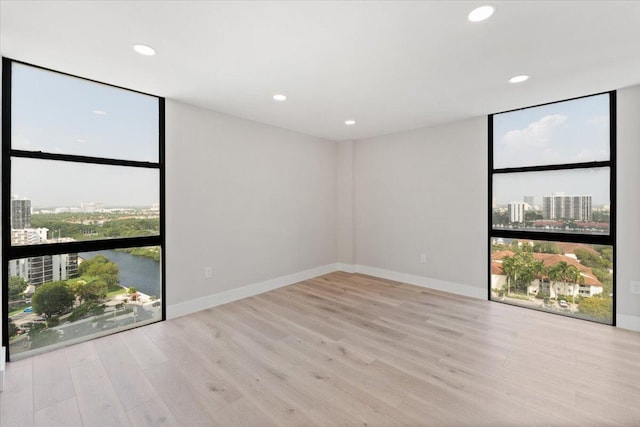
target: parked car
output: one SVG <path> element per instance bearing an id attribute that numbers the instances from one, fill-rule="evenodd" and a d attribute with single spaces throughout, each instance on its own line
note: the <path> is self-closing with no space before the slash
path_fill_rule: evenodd
<path id="1" fill-rule="evenodd" d="M 559 302 L 560 307 L 563 308 L 567 308 L 568 306 L 567 302 L 565 301 L 567 300 L 561 299 Z"/>
<path id="2" fill-rule="evenodd" d="M 22 311 L 26 313 L 31 313 L 33 312 L 33 308 L 30 306 L 26 308 Z"/>

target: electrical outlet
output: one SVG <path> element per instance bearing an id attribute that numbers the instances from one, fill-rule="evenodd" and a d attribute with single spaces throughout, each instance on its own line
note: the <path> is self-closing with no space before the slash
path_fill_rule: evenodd
<path id="1" fill-rule="evenodd" d="M 634 294 L 640 294 L 640 281 L 630 281 L 630 292 Z"/>
<path id="2" fill-rule="evenodd" d="M 205 278 L 212 278 L 213 274 L 213 270 L 212 267 L 209 266 L 204 268 L 204 274 Z"/>
<path id="3" fill-rule="evenodd" d="M 427 262 L 427 258 L 426 253 L 425 255 L 424 253 L 420 255 L 420 262 L 421 264 L 425 264 Z"/>

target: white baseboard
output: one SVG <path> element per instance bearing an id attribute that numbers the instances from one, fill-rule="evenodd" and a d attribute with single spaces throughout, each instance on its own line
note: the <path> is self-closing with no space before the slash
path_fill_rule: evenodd
<path id="1" fill-rule="evenodd" d="M 410 284 L 422 287 L 479 299 L 487 299 L 486 289 L 448 281 L 361 265 L 357 265 L 342 263 L 334 263 L 269 280 L 253 284 L 173 305 L 167 306 L 167 318 L 172 319 L 199 311 L 245 298 L 316 277 L 336 271 L 341 271 L 349 273 L 359 273 L 381 278 Z M 617 327 L 640 332 L 640 316 L 617 314 Z M 0 362 L 0 392 L 2 388 L 2 378 L 3 372 L 1 368 L 4 362 L 4 356 Z"/>
<path id="2" fill-rule="evenodd" d="M 620 328 L 640 332 L 640 317 L 631 315 L 617 314 L 616 317 L 616 326 Z"/>
<path id="3" fill-rule="evenodd" d="M 487 290 L 463 284 L 410 274 L 361 265 L 355 265 L 355 272 L 414 285 L 427 288 L 480 299 L 487 299 Z"/>
<path id="4" fill-rule="evenodd" d="M 199 311 L 245 298 L 316 277 L 336 271 L 340 269 L 338 263 L 334 263 L 319 267 L 306 270 L 266 281 L 252 284 L 199 298 L 181 303 L 167 306 L 167 319 L 172 319 Z"/>
<path id="5" fill-rule="evenodd" d="M 340 271 L 352 274 L 356 272 L 355 270 L 355 266 L 353 264 L 339 263 L 337 265 L 337 270 Z"/>

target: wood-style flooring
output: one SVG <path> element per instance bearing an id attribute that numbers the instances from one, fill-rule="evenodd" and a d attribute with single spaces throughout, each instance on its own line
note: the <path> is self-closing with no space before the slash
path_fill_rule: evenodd
<path id="1" fill-rule="evenodd" d="M 5 391 L 0 394 L 0 423 L 1 427 L 34 426 L 235 426 L 640 426 L 640 334 L 611 327 L 490 302 L 467 298 L 358 274 L 334 273 L 191 315 L 129 331 L 8 364 Z"/>

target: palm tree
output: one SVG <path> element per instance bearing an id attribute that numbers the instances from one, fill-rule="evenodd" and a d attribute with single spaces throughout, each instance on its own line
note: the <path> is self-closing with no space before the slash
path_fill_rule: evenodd
<path id="1" fill-rule="evenodd" d="M 580 283 L 584 283 L 584 278 L 581 273 L 581 272 L 577 267 L 573 266 L 569 266 L 567 270 L 567 279 L 574 283 L 576 287 L 578 287 Z M 572 302 L 574 306 L 575 304 L 575 292 L 572 292 Z"/>
<path id="2" fill-rule="evenodd" d="M 507 277 L 507 295 L 510 295 L 510 285 L 512 277 L 515 279 L 517 278 L 517 268 L 516 263 L 513 257 L 504 257 L 502 261 L 502 266 L 504 272 Z"/>
<path id="3" fill-rule="evenodd" d="M 569 265 L 564 260 L 552 266 L 549 270 L 549 278 L 551 282 L 551 290 L 553 287 L 553 283 L 563 282 L 567 281 Z M 556 299 L 559 293 L 556 290 Z"/>
<path id="4" fill-rule="evenodd" d="M 538 275 L 542 272 L 544 267 L 541 262 L 534 259 L 532 253 L 519 250 L 517 250 L 513 256 L 503 258 L 502 266 L 506 276 L 507 276 L 507 295 L 510 295 L 511 283 L 512 279 L 517 290 L 522 285 L 525 289 L 525 294 L 527 288 L 534 279 Z"/>
<path id="5" fill-rule="evenodd" d="M 538 293 L 542 292 L 545 277 L 548 275 L 548 270 L 544 265 L 542 261 L 537 261 L 532 265 L 532 270 L 534 274 L 534 279 L 536 278 L 539 280 Z"/>

